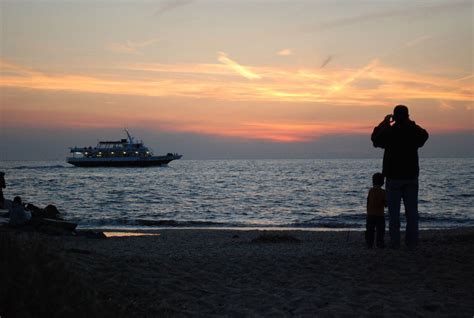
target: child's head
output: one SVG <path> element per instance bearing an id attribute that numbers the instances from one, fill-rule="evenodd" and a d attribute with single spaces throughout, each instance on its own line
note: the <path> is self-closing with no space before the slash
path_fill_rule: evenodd
<path id="1" fill-rule="evenodd" d="M 384 182 L 384 177 L 382 173 L 375 173 L 372 177 L 373 185 L 376 186 L 383 186 Z"/>
<path id="2" fill-rule="evenodd" d="M 13 203 L 20 204 L 21 206 L 22 202 L 21 197 L 17 196 L 16 196 L 13 201 Z"/>

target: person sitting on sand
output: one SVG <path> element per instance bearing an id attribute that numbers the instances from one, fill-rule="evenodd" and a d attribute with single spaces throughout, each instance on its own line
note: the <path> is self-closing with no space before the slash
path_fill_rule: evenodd
<path id="1" fill-rule="evenodd" d="M 0 209 L 4 209 L 5 207 L 5 203 L 4 205 L 5 200 L 3 194 L 3 189 L 6 188 L 6 183 L 4 177 L 5 173 L 0 171 Z"/>
<path id="2" fill-rule="evenodd" d="M 24 209 L 21 198 L 18 196 L 16 196 L 13 201 L 13 203 L 9 211 L 9 216 L 10 218 L 9 225 L 16 226 L 20 226 L 24 225 L 31 219 L 31 215 L 28 215 Z"/>
<path id="3" fill-rule="evenodd" d="M 384 183 L 384 176 L 380 173 L 376 173 L 372 176 L 373 186 L 369 191 L 367 199 L 367 207 L 366 230 L 365 236 L 367 247 L 372 249 L 374 242 L 374 235 L 376 231 L 376 246 L 379 248 L 384 248 L 385 221 L 384 212 L 384 208 L 387 206 L 385 190 L 381 188 Z"/>

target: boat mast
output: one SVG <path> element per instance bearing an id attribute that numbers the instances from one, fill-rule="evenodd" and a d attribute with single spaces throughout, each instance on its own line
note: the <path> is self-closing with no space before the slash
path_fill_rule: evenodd
<path id="1" fill-rule="evenodd" d="M 127 129 L 124 129 L 128 137 L 130 145 L 131 144 L 133 144 L 133 138 L 130 134 Z"/>

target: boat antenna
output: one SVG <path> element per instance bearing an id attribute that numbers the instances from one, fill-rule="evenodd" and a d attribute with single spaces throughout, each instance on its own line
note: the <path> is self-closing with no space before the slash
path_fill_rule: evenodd
<path id="1" fill-rule="evenodd" d="M 133 144 L 133 138 L 130 134 L 126 128 L 124 128 L 125 131 L 128 137 L 130 145 L 131 144 Z"/>

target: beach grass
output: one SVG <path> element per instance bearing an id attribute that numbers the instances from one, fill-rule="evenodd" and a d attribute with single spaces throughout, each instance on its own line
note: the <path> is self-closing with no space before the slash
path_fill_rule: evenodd
<path id="1" fill-rule="evenodd" d="M 0 317 L 98 317 L 117 316 L 119 308 L 104 303 L 91 284 L 84 280 L 79 273 L 73 272 L 67 263 L 64 250 L 58 249 L 58 241 L 45 235 L 9 231 L 0 233 Z"/>

